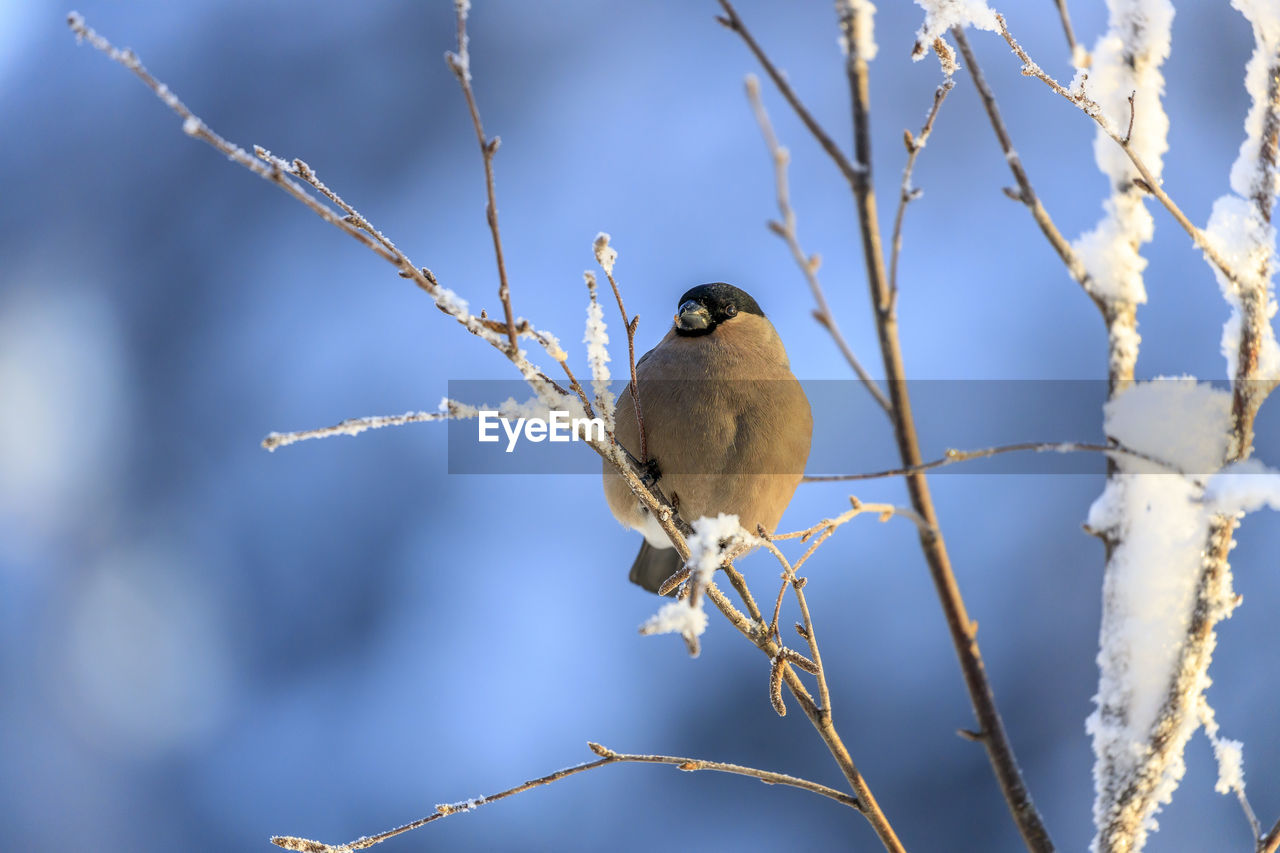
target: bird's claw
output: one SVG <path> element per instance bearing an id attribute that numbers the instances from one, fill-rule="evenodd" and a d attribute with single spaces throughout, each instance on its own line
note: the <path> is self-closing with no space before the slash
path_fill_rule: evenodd
<path id="1" fill-rule="evenodd" d="M 647 488 L 651 488 L 657 483 L 661 476 L 661 471 L 656 459 L 651 458 L 639 465 L 641 483 Z"/>

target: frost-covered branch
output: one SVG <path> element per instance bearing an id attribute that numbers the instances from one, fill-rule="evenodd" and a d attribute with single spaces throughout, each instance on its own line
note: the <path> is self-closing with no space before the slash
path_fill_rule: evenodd
<path id="1" fill-rule="evenodd" d="M 494 794 L 454 803 L 438 805 L 433 813 L 423 818 L 390 830 L 343 844 L 334 845 L 293 836 L 274 836 L 271 843 L 284 849 L 304 853 L 348 853 L 369 848 L 395 837 L 452 815 L 471 811 L 514 795 L 608 765 L 627 763 L 669 765 L 686 772 L 711 771 L 754 778 L 770 785 L 782 785 L 808 791 L 828 798 L 856 810 L 862 809 L 854 797 L 819 783 L 786 774 L 728 763 L 679 756 L 619 753 L 595 743 L 588 743 L 591 749 L 600 759 L 556 771 Z"/>
<path id="2" fill-rule="evenodd" d="M 442 402 L 440 412 L 407 412 L 400 415 L 363 417 L 347 419 L 334 426 L 282 433 L 270 432 L 261 443 L 262 448 L 272 452 L 279 448 L 305 440 L 325 438 L 340 435 L 355 436 L 367 430 L 414 423 L 435 422 L 457 418 L 474 417 L 477 411 L 472 407 L 447 399 Z"/>
<path id="3" fill-rule="evenodd" d="M 1238 274 L 1234 279 L 1214 270 L 1218 283 L 1232 312 L 1224 328 L 1221 345 L 1233 383 L 1233 430 L 1235 441 L 1229 462 L 1247 457 L 1252 447 L 1254 419 L 1261 404 L 1280 380 L 1280 350 L 1271 321 L 1277 309 L 1273 284 L 1276 233 L 1271 216 L 1280 184 L 1277 160 L 1280 131 L 1280 9 L 1262 0 L 1234 0 L 1233 4 L 1251 21 L 1256 47 L 1246 67 L 1245 85 L 1252 101 L 1245 123 L 1245 137 L 1230 173 L 1231 192 L 1214 202 L 1206 232 L 1210 241 L 1229 259 Z"/>
<path id="4" fill-rule="evenodd" d="M 592 376 L 592 385 L 595 403 L 604 419 L 608 433 L 613 434 L 614 428 L 615 398 L 610 388 L 611 374 L 607 364 L 611 360 L 608 350 L 609 339 L 602 309 L 597 296 L 597 283 L 594 274 L 589 271 L 583 273 L 589 296 L 586 325 L 583 341 L 587 346 L 587 357 Z"/>
<path id="5" fill-rule="evenodd" d="M 1236 791 L 1249 815 L 1242 775 L 1233 768 L 1238 748 L 1222 746 L 1205 696 L 1210 662 L 1217 642 L 1215 626 L 1238 606 L 1228 560 L 1239 512 L 1266 501 L 1269 476 L 1253 470 L 1248 502 L 1224 510 L 1220 493 L 1198 503 L 1194 486 L 1149 483 L 1146 478 L 1119 474 L 1092 510 L 1116 533 L 1105 585 L 1098 712 L 1089 720 L 1097 755 L 1095 816 L 1098 850 L 1140 850 L 1154 825 L 1154 814 L 1169 800 L 1185 770 L 1182 752 L 1192 733 L 1203 721 L 1224 771 L 1222 789 Z M 1223 332 L 1223 349 L 1232 383 L 1231 394 L 1201 386 L 1181 391 L 1182 401 L 1140 384 L 1110 404 L 1108 435 L 1139 426 L 1149 445 L 1196 442 L 1197 470 L 1210 473 L 1250 455 L 1254 415 L 1280 374 L 1280 355 L 1269 320 L 1275 310 L 1270 281 L 1276 236 L 1269 220 L 1276 193 L 1275 134 L 1280 125 L 1276 76 L 1280 71 L 1280 15 L 1273 5 L 1239 0 L 1235 4 L 1253 24 L 1257 47 L 1246 71 L 1246 87 L 1254 103 L 1245 124 L 1246 138 L 1230 176 L 1233 194 L 1217 200 L 1204 238 L 1215 254 L 1205 251 L 1232 312 Z M 1212 482 L 1219 493 L 1224 481 L 1220 473 Z M 1129 423 L 1111 424 L 1119 416 Z"/>
<path id="6" fill-rule="evenodd" d="M 1235 794 L 1253 834 L 1256 843 L 1261 838 L 1261 827 L 1246 794 L 1243 760 L 1243 744 L 1239 741 L 1221 737 L 1215 713 L 1202 696 L 1199 709 L 1199 722 L 1212 746 L 1218 767 L 1218 778 L 1213 789 L 1220 794 Z"/>
<path id="7" fill-rule="evenodd" d="M 1085 74 L 1078 72 L 1077 79 L 1070 88 L 1065 87 L 1035 63 L 1011 34 L 1003 16 L 996 15 L 1000 32 L 1013 51 L 1023 61 L 1022 74 L 1040 80 L 1095 121 L 1106 135 L 1121 148 L 1140 176 L 1141 188 L 1155 196 L 1192 239 L 1193 243 L 1215 267 L 1230 279 L 1235 280 L 1235 272 L 1204 234 L 1186 215 L 1165 191 L 1142 158 L 1117 127 L 1110 122 L 1099 104 L 1087 95 L 1082 84 Z"/>
<path id="8" fill-rule="evenodd" d="M 1142 273 L 1147 264 L 1139 249 L 1153 238 L 1154 222 L 1145 205 L 1146 185 L 1159 186 L 1169 123 L 1161 102 L 1164 86 L 1161 65 L 1170 52 L 1173 8 L 1169 0 L 1110 0 L 1109 30 L 1096 44 L 1089 73 L 1080 72 L 1073 90 L 1096 105 L 1095 117 L 1101 121 L 1094 145 L 1096 164 L 1110 182 L 1110 196 L 1103 201 L 1104 215 L 1095 227 L 1072 243 L 1088 274 L 1086 289 L 1104 306 L 1109 342 L 1108 375 L 1112 395 L 1132 383 L 1138 354 L 1137 306 L 1147 301 Z M 1111 141 L 1114 127 L 1126 127 L 1118 149 Z M 1135 164 L 1145 164 L 1141 172 Z"/>
<path id="9" fill-rule="evenodd" d="M 638 390 L 634 339 L 640 317 L 629 318 L 625 308 L 621 291 L 613 275 L 613 269 L 619 253 L 610 245 L 611 236 L 604 232 L 599 232 L 593 244 L 593 251 L 597 261 L 605 273 L 614 294 L 626 335 L 628 352 L 630 380 L 629 385 L 640 441 L 638 462 L 642 465 L 649 463 L 648 447 L 641 402 Z"/>
<path id="10" fill-rule="evenodd" d="M 817 275 L 821 260 L 819 254 L 809 255 L 801 248 L 797 234 L 795 213 L 791 205 L 787 167 L 790 160 L 790 151 L 779 143 L 760 95 L 758 79 L 751 73 L 744 78 L 747 96 L 769 151 L 774 168 L 776 198 L 781 220 L 769 220 L 767 227 L 785 242 L 808 284 L 818 306 L 813 316 L 828 332 L 859 379 L 883 410 L 892 417 L 892 405 L 856 357 L 838 325 Z"/>
<path id="11" fill-rule="evenodd" d="M 1168 801 L 1184 773 L 1183 748 L 1198 724 L 1195 710 L 1206 683 L 1207 662 L 1212 650 L 1212 624 L 1232 611 L 1236 601 L 1231 589 L 1220 532 L 1215 531 L 1213 508 L 1202 500 L 1203 488 L 1185 477 L 1151 476 L 1153 469 L 1145 462 L 1116 458 L 1116 471 L 1089 512 L 1088 527 L 1111 544 L 1104 580 L 1097 709 L 1087 722 L 1096 754 L 1094 819 L 1098 830 L 1095 851 L 1141 851 L 1159 805 Z M 1136 383 L 1107 403 L 1104 410 L 1106 434 L 1122 443 L 1168 459 L 1185 471 L 1209 474 L 1220 468 L 1228 444 L 1230 394 L 1189 379 Z"/>

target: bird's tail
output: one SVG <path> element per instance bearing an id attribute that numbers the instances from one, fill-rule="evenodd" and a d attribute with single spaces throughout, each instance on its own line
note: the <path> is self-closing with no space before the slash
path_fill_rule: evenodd
<path id="1" fill-rule="evenodd" d="M 649 591 L 657 593 L 664 582 L 681 568 L 681 560 L 676 548 L 655 548 L 645 540 L 630 570 L 629 579 Z"/>

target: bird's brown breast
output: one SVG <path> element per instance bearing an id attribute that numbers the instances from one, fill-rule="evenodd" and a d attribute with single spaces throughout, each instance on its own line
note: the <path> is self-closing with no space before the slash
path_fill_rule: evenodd
<path id="1" fill-rule="evenodd" d="M 800 385 L 791 372 L 785 351 L 770 323 L 762 317 L 746 313 L 721 324 L 712 335 L 684 337 L 671 333 L 636 366 L 648 454 L 659 463 L 661 490 L 678 502 L 681 515 L 688 520 L 721 512 L 736 514 L 748 530 L 760 525 L 772 533 L 802 477 L 809 451 L 812 429 L 811 409 Z M 635 527 L 643 520 L 637 503 L 623 482 L 605 466 L 606 495 L 616 517 Z M 628 391 L 619 398 L 616 413 L 616 437 L 637 459 L 640 454 L 639 429 Z"/>

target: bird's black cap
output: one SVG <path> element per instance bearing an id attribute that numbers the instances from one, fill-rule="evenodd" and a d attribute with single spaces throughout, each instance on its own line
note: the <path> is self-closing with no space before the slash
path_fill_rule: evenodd
<path id="1" fill-rule="evenodd" d="M 755 314 L 761 317 L 765 316 L 758 304 L 748 293 L 732 285 L 720 281 L 697 286 L 687 291 L 680 297 L 677 307 L 691 300 L 701 303 L 708 309 L 714 322 L 719 322 L 732 316 L 739 312 Z"/>

